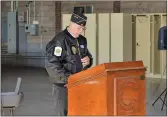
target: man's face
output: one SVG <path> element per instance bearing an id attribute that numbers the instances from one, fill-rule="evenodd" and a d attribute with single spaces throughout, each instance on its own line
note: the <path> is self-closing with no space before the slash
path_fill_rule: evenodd
<path id="1" fill-rule="evenodd" d="M 76 24 L 74 24 L 73 29 L 74 29 L 73 32 L 77 37 L 81 34 L 82 34 L 85 29 L 86 31 L 86 27 Z"/>

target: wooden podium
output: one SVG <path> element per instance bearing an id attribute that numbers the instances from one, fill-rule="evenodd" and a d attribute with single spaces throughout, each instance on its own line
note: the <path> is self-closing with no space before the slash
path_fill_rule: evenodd
<path id="1" fill-rule="evenodd" d="M 141 116 L 146 115 L 146 99 L 145 76 L 145 72 L 146 70 L 144 66 L 142 61 L 133 61 L 131 62 L 120 62 L 106 63 L 98 65 L 89 69 L 73 75 L 69 77 L 67 88 L 68 86 L 68 114 L 69 116 L 82 115 L 88 116 L 90 115 L 94 115 L 99 116 L 97 115 L 124 116 L 132 115 L 134 116 L 139 115 Z"/>

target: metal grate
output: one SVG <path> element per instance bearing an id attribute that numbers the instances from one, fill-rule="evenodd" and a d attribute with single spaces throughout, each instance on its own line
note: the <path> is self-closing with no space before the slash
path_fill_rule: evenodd
<path id="1" fill-rule="evenodd" d="M 120 1 L 114 1 L 113 4 L 113 12 L 116 13 L 120 13 L 121 5 L 120 6 Z"/>

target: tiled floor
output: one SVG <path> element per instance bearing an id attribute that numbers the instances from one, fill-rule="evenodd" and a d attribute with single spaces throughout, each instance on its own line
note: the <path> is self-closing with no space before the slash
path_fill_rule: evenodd
<path id="1" fill-rule="evenodd" d="M 52 90 L 51 84 L 50 83 L 46 72 L 45 69 L 35 68 L 26 68 L 7 67 L 3 67 L 2 65 L 1 79 L 2 87 L 2 91 L 13 91 L 15 87 L 16 83 L 17 77 L 21 77 L 22 78 L 21 91 L 24 92 L 24 98 L 23 102 L 19 108 L 17 108 L 14 114 L 17 115 L 27 116 L 44 115 L 49 116 L 54 115 L 53 98 L 51 94 Z M 153 97 L 153 93 L 159 81 L 159 79 L 148 79 L 147 82 L 147 115 L 151 116 L 152 115 L 157 115 L 161 116 L 163 115 L 167 115 L 166 109 L 165 105 L 163 111 L 161 111 L 162 102 L 159 99 L 153 108 L 152 104 L 160 93 L 163 91 L 166 86 L 166 80 L 163 80 L 155 95 Z M 8 115 L 8 110 L 5 110 L 5 114 Z"/>

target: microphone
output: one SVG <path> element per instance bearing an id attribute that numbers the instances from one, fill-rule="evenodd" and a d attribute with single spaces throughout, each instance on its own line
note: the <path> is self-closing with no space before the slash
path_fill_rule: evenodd
<path id="1" fill-rule="evenodd" d="M 81 58 L 83 58 L 87 56 L 86 54 L 87 52 L 87 47 L 81 44 L 80 47 L 80 54 Z M 82 70 L 86 70 L 88 68 L 84 67 L 83 68 Z"/>
<path id="2" fill-rule="evenodd" d="M 84 58 L 86 56 L 87 50 L 86 52 L 87 48 L 87 47 L 81 44 L 80 46 L 80 50 L 81 58 Z"/>

